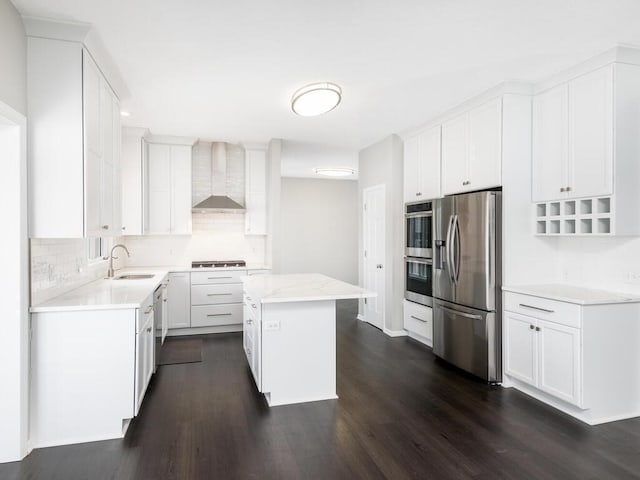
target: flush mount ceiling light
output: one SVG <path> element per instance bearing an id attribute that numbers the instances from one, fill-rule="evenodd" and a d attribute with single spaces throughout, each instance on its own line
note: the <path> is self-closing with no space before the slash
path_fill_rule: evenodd
<path id="1" fill-rule="evenodd" d="M 350 168 L 316 168 L 314 173 L 321 175 L 335 177 L 349 176 L 354 174 L 355 170 Z"/>
<path id="2" fill-rule="evenodd" d="M 327 82 L 320 82 L 307 85 L 297 90 L 293 95 L 291 101 L 291 105 L 293 112 L 301 116 L 316 116 L 331 111 L 340 103 L 342 91 L 338 85 Z"/>
<path id="3" fill-rule="evenodd" d="M 122 117 L 129 117 L 131 115 L 130 112 L 126 111 L 121 111 L 120 114 Z"/>

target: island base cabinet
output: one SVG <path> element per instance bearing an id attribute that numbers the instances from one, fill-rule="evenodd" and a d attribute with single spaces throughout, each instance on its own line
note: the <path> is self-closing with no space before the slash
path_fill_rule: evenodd
<path id="1" fill-rule="evenodd" d="M 135 359 L 136 309 L 116 310 L 33 313 L 31 324 L 30 443 L 36 448 L 124 437 L 129 420 L 134 416 L 134 369 Z"/>
<path id="2" fill-rule="evenodd" d="M 337 398 L 336 391 L 336 310 L 335 300 L 262 304 L 262 315 L 259 329 L 255 329 L 259 339 L 254 339 L 254 352 L 256 340 L 260 342 L 261 391 L 265 394 L 269 406 L 281 405 Z"/>

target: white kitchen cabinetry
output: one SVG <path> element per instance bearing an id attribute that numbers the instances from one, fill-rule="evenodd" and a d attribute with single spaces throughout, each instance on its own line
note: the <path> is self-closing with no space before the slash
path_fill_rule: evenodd
<path id="1" fill-rule="evenodd" d="M 438 126 L 408 137 L 404 143 L 404 201 L 408 203 L 423 200 L 433 199 L 441 197 L 440 181 L 441 139 L 441 130 Z"/>
<path id="2" fill-rule="evenodd" d="M 242 288 L 241 277 L 246 275 L 246 270 L 232 270 L 234 271 L 206 272 L 192 272 L 191 277 L 191 327 L 206 327 L 236 325 L 242 325 Z"/>
<path id="3" fill-rule="evenodd" d="M 267 235 L 266 169 L 267 164 L 266 157 L 266 151 L 262 149 L 245 148 L 245 192 L 246 200 L 245 205 L 246 209 L 245 218 L 245 234 L 250 235 Z"/>
<path id="4" fill-rule="evenodd" d="M 122 131 L 121 180 L 122 210 L 122 235 L 143 235 L 143 167 L 147 162 L 147 142 L 145 138 L 148 134 L 148 130 L 137 128 L 130 128 L 124 127 Z"/>
<path id="5" fill-rule="evenodd" d="M 168 329 L 189 328 L 191 324 L 190 316 L 191 304 L 191 284 L 190 273 L 187 272 L 169 273 L 168 294 L 167 319 Z"/>
<path id="6" fill-rule="evenodd" d="M 262 359 L 261 348 L 262 344 L 261 323 L 261 309 L 255 299 L 245 293 L 243 299 L 243 344 L 246 358 L 255 381 L 258 391 L 262 391 Z"/>
<path id="7" fill-rule="evenodd" d="M 535 234 L 542 235 L 634 235 L 640 233 L 640 221 L 633 208 L 640 200 L 640 194 L 637 186 L 640 181 L 637 165 L 640 149 L 637 140 L 637 132 L 640 128 L 640 117 L 632 113 L 640 109 L 640 66 L 630 64 L 613 63 L 576 75 L 559 84 L 550 86 L 535 96 L 533 102 L 532 199 L 535 204 Z"/>
<path id="8" fill-rule="evenodd" d="M 610 299 L 601 299 L 603 291 L 588 291 L 573 303 L 540 296 L 540 292 L 573 292 L 580 289 L 573 287 L 551 286 L 542 291 L 540 287 L 530 287 L 535 294 L 526 294 L 527 287 L 506 289 L 504 296 L 504 357 L 505 385 L 515 387 L 589 424 L 596 424 L 640 415 L 640 359 L 635 338 L 640 303 L 628 303 L 628 299 L 613 294 Z"/>
<path id="9" fill-rule="evenodd" d="M 30 235 L 34 237 L 65 238 L 113 236 L 120 233 L 120 112 L 118 100 L 98 66 L 81 43 L 43 38 L 28 37 L 29 150 Z"/>
<path id="10" fill-rule="evenodd" d="M 433 334 L 433 325 L 432 308 L 427 306 L 422 305 L 406 300 L 403 301 L 404 313 L 404 328 L 409 334 L 413 338 L 429 346 L 432 346 Z"/>
<path id="11" fill-rule="evenodd" d="M 170 235 L 191 234 L 191 145 L 175 145 L 156 143 L 149 143 L 146 167 L 144 212 L 145 234 L 156 235 Z"/>
<path id="12" fill-rule="evenodd" d="M 553 88 L 534 97 L 533 124 L 533 185 L 532 196 L 534 201 L 544 201 L 568 198 L 577 198 L 609 195 L 613 193 L 613 111 L 614 67 L 609 65 Z"/>
<path id="13" fill-rule="evenodd" d="M 501 186 L 502 136 L 502 98 L 497 98 L 458 116 L 442 124 L 442 194 L 446 195 Z"/>
<path id="14" fill-rule="evenodd" d="M 141 405 L 147 388 L 154 370 L 154 355 L 155 341 L 154 322 L 153 297 L 151 294 L 145 301 L 142 308 L 136 310 L 136 347 L 135 370 L 135 415 L 137 415 Z"/>

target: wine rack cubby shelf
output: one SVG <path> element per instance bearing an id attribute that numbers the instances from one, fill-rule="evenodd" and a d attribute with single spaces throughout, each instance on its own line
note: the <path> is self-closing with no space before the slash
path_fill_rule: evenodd
<path id="1" fill-rule="evenodd" d="M 535 228 L 534 234 L 542 236 L 562 235 L 566 236 L 585 235 L 613 235 L 613 204 L 612 197 L 593 197 L 595 198 L 560 200 L 534 204 Z"/>

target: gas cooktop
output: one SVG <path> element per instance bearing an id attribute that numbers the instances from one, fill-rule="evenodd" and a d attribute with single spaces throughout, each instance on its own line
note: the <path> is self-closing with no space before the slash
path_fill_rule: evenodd
<path id="1" fill-rule="evenodd" d="M 213 268 L 236 267 L 245 267 L 247 263 L 243 260 L 224 260 L 220 261 L 192 261 L 192 268 Z"/>

